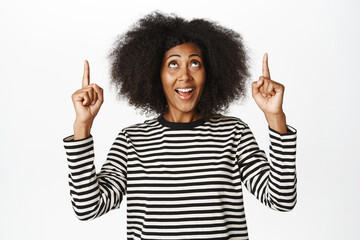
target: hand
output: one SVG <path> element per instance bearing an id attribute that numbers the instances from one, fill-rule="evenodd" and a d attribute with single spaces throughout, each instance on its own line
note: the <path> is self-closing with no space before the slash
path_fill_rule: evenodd
<path id="1" fill-rule="evenodd" d="M 259 108 L 263 111 L 265 115 L 279 115 L 283 114 L 282 105 L 283 101 L 284 87 L 283 85 L 274 81 L 270 79 L 270 74 L 268 64 L 268 56 L 266 52 L 263 57 L 262 74 L 263 76 L 260 77 L 258 81 L 254 81 L 252 84 L 252 95 Z"/>
<path id="2" fill-rule="evenodd" d="M 91 126 L 95 117 L 99 111 L 101 106 L 103 102 L 103 89 L 94 83 L 90 84 L 90 73 L 89 64 L 87 60 L 85 60 L 84 67 L 84 72 L 82 82 L 82 88 L 78 90 L 72 94 L 72 99 L 73 103 L 76 113 L 76 118 L 75 122 L 84 126 Z"/>

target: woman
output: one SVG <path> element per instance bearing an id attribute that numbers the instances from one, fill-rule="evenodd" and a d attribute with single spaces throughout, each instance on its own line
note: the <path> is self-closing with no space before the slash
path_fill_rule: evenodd
<path id="1" fill-rule="evenodd" d="M 285 114 L 282 109 L 284 86 L 270 79 L 267 54 L 263 58 L 263 75 L 252 86 L 252 96 L 264 114 L 269 126 L 270 146 L 270 160 L 258 146 L 249 126 L 239 118 L 218 114 L 226 109 L 231 101 L 244 97 L 246 82 L 249 76 L 246 53 L 240 35 L 215 23 L 201 19 L 187 21 L 174 15 L 168 16 L 155 12 L 144 17 L 118 40 L 110 55 L 112 62 L 112 83 L 118 87 L 119 95 L 126 97 L 131 104 L 147 113 L 155 113 L 159 116 L 124 128 L 118 135 L 100 172 L 96 174 L 94 163 L 93 137 L 90 132 L 93 121 L 103 102 L 103 90 L 89 80 L 89 64 L 85 62 L 82 88 L 72 95 L 76 116 L 73 135 L 63 138 L 70 170 L 69 179 L 73 208 L 79 220 L 94 219 L 119 206 L 127 194 L 127 239 L 248 239 L 248 235 L 243 203 L 242 184 L 265 205 L 275 210 L 290 211 L 296 205 L 296 173 L 295 169 L 296 129 L 286 124 Z"/>

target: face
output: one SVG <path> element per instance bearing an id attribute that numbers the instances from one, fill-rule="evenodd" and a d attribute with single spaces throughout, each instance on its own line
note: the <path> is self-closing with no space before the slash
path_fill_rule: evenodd
<path id="1" fill-rule="evenodd" d="M 199 47 L 193 43 L 183 43 L 185 44 L 178 45 L 170 49 L 165 53 L 161 69 L 161 79 L 163 88 L 167 101 L 169 112 L 179 115 L 180 114 L 187 114 L 195 113 L 195 108 L 200 99 L 205 83 L 206 76 L 202 53 Z"/>

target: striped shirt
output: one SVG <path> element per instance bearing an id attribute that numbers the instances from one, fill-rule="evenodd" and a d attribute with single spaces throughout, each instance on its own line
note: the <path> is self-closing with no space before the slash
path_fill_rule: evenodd
<path id="1" fill-rule="evenodd" d="M 281 134 L 269 127 L 270 142 L 268 159 L 265 152 L 260 149 L 248 125 L 238 118 L 229 116 L 217 115 L 208 120 L 201 119 L 188 123 L 180 123 L 168 122 L 161 116 L 124 128 L 117 136 L 100 171 L 97 174 L 94 164 L 94 144 L 92 135 L 83 139 L 73 140 L 73 134 L 63 139 L 69 167 L 69 183 L 73 209 L 79 220 L 88 220 L 96 218 L 113 209 L 119 208 L 125 194 L 127 198 L 127 240 L 173 239 L 180 240 L 190 239 L 195 240 L 233 240 L 248 239 L 248 234 L 243 201 L 242 184 L 261 202 L 272 209 L 280 211 L 290 211 L 296 205 L 296 172 L 295 166 L 296 144 L 296 129 L 287 124 L 287 133 Z"/>

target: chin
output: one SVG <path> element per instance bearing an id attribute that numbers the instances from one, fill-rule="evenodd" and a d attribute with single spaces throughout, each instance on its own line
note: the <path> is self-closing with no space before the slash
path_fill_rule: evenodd
<path id="1" fill-rule="evenodd" d="M 194 104 L 190 104 L 192 105 L 184 105 L 178 106 L 175 108 L 179 111 L 186 113 L 194 112 L 196 108 L 196 105 Z"/>

